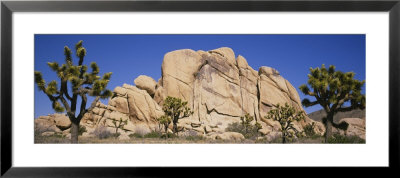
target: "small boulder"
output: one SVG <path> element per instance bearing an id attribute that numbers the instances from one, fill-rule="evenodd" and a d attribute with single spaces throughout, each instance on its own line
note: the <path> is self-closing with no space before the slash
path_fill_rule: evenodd
<path id="1" fill-rule="evenodd" d="M 225 130 L 221 128 L 215 127 L 217 128 L 212 128 L 212 132 L 223 133 Z"/>
<path id="2" fill-rule="evenodd" d="M 212 132 L 212 128 L 210 126 L 206 125 L 204 128 L 206 133 L 208 133 Z"/>
<path id="3" fill-rule="evenodd" d="M 118 97 L 115 97 L 109 100 L 109 105 L 114 107 L 116 111 L 126 114 L 129 113 L 128 102 L 127 98 L 123 97 L 122 97 L 116 96 Z M 96 110 L 92 111 L 95 112 L 95 111 Z M 104 113 L 105 112 L 101 113 L 104 114 Z"/>
<path id="4" fill-rule="evenodd" d="M 131 138 L 129 136 L 125 134 L 121 134 L 118 138 L 118 140 L 128 140 Z"/>
<path id="5" fill-rule="evenodd" d="M 155 93 L 157 82 L 152 78 L 148 76 L 144 75 L 141 75 L 135 79 L 134 82 L 137 88 L 142 89 L 147 91 L 149 95 L 153 97 Z"/>
<path id="6" fill-rule="evenodd" d="M 271 126 L 268 126 L 264 127 L 261 129 L 257 131 L 263 135 L 267 135 L 272 131 L 272 127 Z"/>
<path id="7" fill-rule="evenodd" d="M 183 127 L 187 130 L 191 130 L 192 128 L 192 126 L 190 125 L 183 125 Z"/>
<path id="8" fill-rule="evenodd" d="M 45 136 L 51 136 L 55 134 L 55 132 L 44 132 L 40 135 Z"/>
<path id="9" fill-rule="evenodd" d="M 204 127 L 198 127 L 191 129 L 201 134 L 204 134 L 205 132 L 205 131 Z"/>
<path id="10" fill-rule="evenodd" d="M 219 134 L 215 137 L 217 138 L 215 139 L 228 140 L 240 141 L 245 139 L 245 138 L 241 133 L 233 132 L 225 132 L 221 134 Z"/>
<path id="11" fill-rule="evenodd" d="M 67 129 L 71 127 L 71 122 L 68 116 L 67 116 L 63 114 L 54 114 L 50 117 L 53 117 L 55 122 L 55 125 L 62 130 L 63 130 Z"/>
<path id="12" fill-rule="evenodd" d="M 42 116 L 37 119 L 34 120 L 34 124 L 35 130 L 36 131 L 40 133 L 47 132 L 45 131 L 52 132 L 61 132 L 61 131 L 55 124 L 55 123 L 54 119 L 48 116 Z"/>
<path id="13" fill-rule="evenodd" d="M 114 89 L 113 93 L 114 91 L 114 96 L 119 96 L 124 97 L 126 94 L 127 90 L 124 88 L 118 86 Z"/>

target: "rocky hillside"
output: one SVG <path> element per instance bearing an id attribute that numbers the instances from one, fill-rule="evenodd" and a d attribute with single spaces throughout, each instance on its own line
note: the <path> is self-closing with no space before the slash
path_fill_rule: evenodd
<path id="1" fill-rule="evenodd" d="M 334 122 L 339 124 L 340 123 L 345 122 L 349 125 L 347 130 L 342 130 L 334 128 L 333 131 L 340 134 L 350 136 L 357 136 L 363 139 L 366 139 L 366 113 L 365 109 L 361 110 L 360 109 L 356 109 L 356 110 L 345 112 L 341 112 L 337 113 L 334 117 Z M 324 110 L 318 110 L 307 115 L 313 120 L 318 122 L 322 122 L 322 118 L 327 116 Z"/>
<path id="2" fill-rule="evenodd" d="M 339 123 L 340 120 L 344 118 L 358 118 L 365 119 L 366 113 L 365 109 L 362 110 L 358 109 L 356 110 L 345 112 L 341 112 L 337 113 L 334 117 L 334 121 L 335 123 Z M 319 110 L 308 114 L 309 118 L 313 119 L 315 121 L 322 122 L 322 118 L 327 116 L 324 110 Z"/>
<path id="3" fill-rule="evenodd" d="M 128 120 L 128 124 L 120 131 L 122 137 L 135 132 L 149 132 L 158 128 L 157 118 L 163 115 L 162 107 L 163 101 L 167 96 L 177 97 L 187 101 L 189 106 L 194 113 L 192 116 L 179 120 L 178 127 L 182 132 L 189 131 L 194 131 L 198 134 L 213 138 L 224 133 L 228 124 L 240 121 L 240 117 L 247 113 L 255 117 L 255 122 L 259 122 L 263 128 L 259 131 L 266 137 L 275 137 L 279 132 L 279 123 L 263 118 L 274 105 L 287 103 L 299 110 L 303 110 L 298 93 L 294 87 L 275 69 L 265 66 L 260 67 L 257 71 L 250 67 L 243 56 L 236 56 L 232 49 L 225 47 L 208 51 L 194 51 L 189 49 L 177 50 L 165 54 L 161 68 L 162 72 L 161 78 L 156 81 L 150 77 L 142 75 L 134 79 L 134 85 L 125 84 L 113 90 L 114 95 L 109 101 L 107 106 L 99 102 L 91 113 L 86 114 L 81 122 L 89 131 L 99 127 L 112 128 L 112 119 Z M 296 122 L 294 126 L 301 130 L 307 123 L 315 122 L 307 117 L 305 121 Z M 317 122 L 316 132 L 323 133 L 325 129 L 320 122 Z"/>

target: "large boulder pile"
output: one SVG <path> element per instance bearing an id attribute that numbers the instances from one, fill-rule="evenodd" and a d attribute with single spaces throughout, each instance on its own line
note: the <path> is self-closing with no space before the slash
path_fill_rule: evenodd
<path id="1" fill-rule="evenodd" d="M 55 113 L 57 114 L 50 114 L 46 116 L 40 116 L 34 120 L 35 130 L 36 134 L 40 134 L 44 136 L 46 136 L 53 135 L 58 133 L 60 134 L 71 127 L 71 123 L 69 117 L 64 114 L 59 114 Z"/>
<path id="2" fill-rule="evenodd" d="M 101 127 L 106 127 L 111 132 L 115 132 L 121 121 L 127 121 L 127 124 L 123 125 L 119 130 L 119 133 L 125 137 L 132 133 L 137 133 L 146 134 L 158 128 L 157 118 L 163 115 L 161 107 L 157 104 L 146 90 L 142 90 L 135 86 L 125 84 L 121 87 L 116 87 L 114 90 L 114 96 L 109 99 L 108 106 L 98 102 L 92 112 L 86 114 L 81 121 L 80 123 L 91 130 Z M 117 125 L 115 125 L 113 121 L 116 121 Z"/>
<path id="3" fill-rule="evenodd" d="M 81 123 L 89 128 L 96 128 L 100 126 L 113 127 L 113 120 L 129 120 L 120 132 L 127 134 L 140 131 L 144 133 L 159 129 L 156 118 L 160 117 L 163 113 L 162 108 L 163 100 L 168 96 L 176 97 L 188 101 L 188 105 L 194 113 L 190 116 L 179 121 L 178 128 L 183 131 L 193 131 L 211 138 L 232 138 L 224 133 L 229 124 L 240 121 L 240 117 L 247 113 L 255 118 L 254 122 L 260 123 L 263 128 L 259 132 L 265 136 L 278 133 L 280 126 L 278 122 L 265 119 L 268 111 L 278 104 L 287 103 L 298 110 L 303 111 L 298 93 L 295 88 L 274 69 L 266 66 L 260 67 L 258 71 L 249 66 L 246 59 L 240 55 L 236 57 L 232 49 L 225 47 L 208 51 L 195 51 L 188 49 L 173 51 L 166 54 L 162 64 L 162 76 L 157 82 L 150 77 L 142 75 L 133 80 L 136 86 L 125 84 L 114 89 L 114 96 L 108 101 L 108 105 L 98 103 L 91 113 L 86 114 Z M 295 127 L 301 130 L 305 125 L 314 122 L 306 116 L 305 121 L 295 122 Z M 322 134 L 325 130 L 320 122 L 317 122 L 316 132 Z"/>

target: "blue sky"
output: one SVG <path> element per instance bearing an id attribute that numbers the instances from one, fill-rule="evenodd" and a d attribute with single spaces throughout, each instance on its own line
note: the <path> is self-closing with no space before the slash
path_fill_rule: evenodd
<path id="1" fill-rule="evenodd" d="M 297 90 L 301 99 L 305 98 L 298 88 L 302 84 L 306 83 L 310 67 L 320 67 L 322 63 L 327 66 L 335 65 L 337 69 L 345 72 L 352 71 L 356 73 L 355 78 L 359 80 L 365 80 L 365 35 L 35 35 L 35 70 L 42 72 L 46 82 L 57 79 L 56 74 L 50 70 L 46 63 L 53 62 L 64 63 L 63 47 L 68 45 L 72 50 L 79 40 L 84 40 L 83 44 L 87 51 L 84 64 L 88 65 L 93 61 L 97 62 L 101 74 L 108 72 L 113 72 L 108 88 L 113 90 L 116 86 L 120 86 L 124 83 L 133 84 L 133 80 L 140 75 L 149 75 L 157 81 L 161 76 L 161 66 L 164 54 L 170 51 L 181 49 L 208 50 L 224 47 L 229 47 L 233 49 L 236 56 L 241 55 L 246 58 L 250 66 L 257 70 L 262 66 L 269 66 L 278 70 Z M 35 118 L 39 116 L 54 113 L 51 104 L 46 95 L 39 91 L 35 84 Z M 307 114 L 322 108 L 318 106 L 305 108 Z M 104 104 L 109 100 L 102 100 Z M 365 94 L 365 85 L 362 90 Z M 78 58 L 74 58 L 76 63 Z"/>

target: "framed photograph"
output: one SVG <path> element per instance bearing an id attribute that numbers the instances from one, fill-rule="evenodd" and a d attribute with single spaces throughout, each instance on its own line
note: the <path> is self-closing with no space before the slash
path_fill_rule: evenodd
<path id="1" fill-rule="evenodd" d="M 399 160 L 398 104 L 399 34 L 400 7 L 397 1 L 144 1 L 1 1 L 1 175 L 13 177 L 73 176 L 80 177 L 163 176 L 177 167 L 210 167 L 216 168 L 231 167 L 285 168 L 304 167 L 364 167 L 397 168 Z"/>

